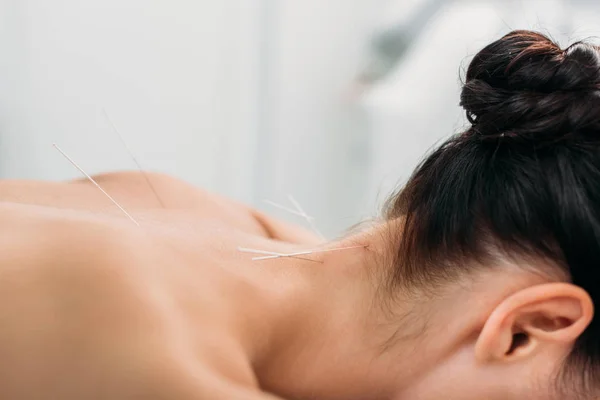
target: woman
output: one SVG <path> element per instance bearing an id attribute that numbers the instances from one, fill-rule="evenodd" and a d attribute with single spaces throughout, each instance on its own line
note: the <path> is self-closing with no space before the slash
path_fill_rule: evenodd
<path id="1" fill-rule="evenodd" d="M 283 399 L 474 399 L 599 399 L 600 329 L 593 307 L 600 297 L 600 49 L 590 44 L 577 43 L 564 50 L 539 33 L 515 31 L 488 46 L 476 55 L 468 70 L 460 100 L 473 126 L 448 140 L 423 161 L 405 187 L 388 201 L 386 219 L 359 233 L 320 247 L 351 249 L 258 261 L 237 250 L 239 246 L 284 254 L 317 246 L 318 240 L 311 235 L 165 176 L 149 176 L 165 208 L 160 208 L 142 178 L 132 173 L 97 176 L 99 184 L 125 207 L 140 225 L 131 222 L 90 184 L 82 181 L 70 183 L 2 182 L 0 192 L 0 399 L 228 399 L 251 400 Z"/>

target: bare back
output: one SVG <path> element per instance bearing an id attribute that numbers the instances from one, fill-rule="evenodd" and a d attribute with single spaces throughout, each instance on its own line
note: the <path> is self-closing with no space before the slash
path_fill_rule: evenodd
<path id="1" fill-rule="evenodd" d="M 313 240 L 309 234 L 268 219 L 239 204 L 201 191 L 165 176 L 150 176 L 160 196 L 159 202 L 138 173 L 97 176 L 97 181 L 139 221 L 141 226 L 137 227 L 94 187 L 86 182 L 62 183 L 8 181 L 0 183 L 0 390 L 0 398 L 30 399 L 45 398 L 76 399 L 133 398 L 156 399 L 185 399 L 230 397 L 254 399 L 258 394 L 255 378 L 241 339 L 235 333 L 250 327 L 251 322 L 240 318 L 229 298 L 237 296 L 261 302 L 250 274 L 246 274 L 249 260 L 235 250 L 238 243 L 283 249 L 291 244 L 271 240 L 274 232 L 297 241 Z"/>

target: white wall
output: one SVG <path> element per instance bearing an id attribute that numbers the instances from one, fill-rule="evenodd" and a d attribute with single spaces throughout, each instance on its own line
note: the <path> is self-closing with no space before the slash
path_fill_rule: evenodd
<path id="1" fill-rule="evenodd" d="M 364 215 L 361 211 L 369 162 L 368 155 L 369 138 L 364 111 L 349 99 L 351 85 L 365 60 L 366 43 L 375 16 L 384 0 L 282 0 L 277 2 L 274 18 L 277 34 L 270 36 L 271 45 L 267 55 L 271 69 L 268 79 L 267 114 L 261 142 L 266 150 L 258 166 L 260 173 L 257 201 L 265 198 L 284 203 L 288 194 L 293 194 L 303 206 L 306 212 L 314 216 L 317 224 L 325 233 L 334 234 L 355 223 Z"/>
<path id="2" fill-rule="evenodd" d="M 3 0 L 2 5 L 2 30 L 3 50 L 0 54 L 1 75 L 0 80 L 0 176 L 14 178 L 59 179 L 76 176 L 77 172 L 50 145 L 55 141 L 90 173 L 120 169 L 136 169 L 134 164 L 103 117 L 102 108 L 107 110 L 138 159 L 146 168 L 175 174 L 194 183 L 244 199 L 252 198 L 253 170 L 247 166 L 253 162 L 257 130 L 256 113 L 258 56 L 256 51 L 259 28 L 258 11 L 253 1 L 133 0 Z"/>
<path id="3" fill-rule="evenodd" d="M 357 220 L 357 205 L 363 201 L 368 139 L 363 112 L 345 98 L 352 82 L 362 63 L 368 31 L 378 2 L 371 0 L 302 0 L 222 0 L 218 1 L 150 0 L 3 0 L 3 19 L 11 23 L 2 27 L 9 50 L 0 55 L 2 69 L 0 101 L 0 176 L 15 178 L 60 179 L 77 176 L 77 172 L 50 147 L 55 141 L 90 173 L 136 167 L 102 115 L 105 107 L 144 168 L 172 173 L 201 186 L 263 206 L 262 199 L 285 201 L 288 193 L 294 194 L 309 212 L 315 215 L 324 231 L 335 232 Z"/>
<path id="4" fill-rule="evenodd" d="M 288 193 L 295 195 L 309 213 L 314 214 L 324 231 L 334 232 L 358 220 L 357 207 L 363 200 L 367 166 L 368 140 L 363 111 L 346 99 L 350 84 L 361 67 L 371 21 L 383 0 L 54 0 L 2 0 L 2 47 L 9 50 L 0 52 L 0 177 L 44 179 L 61 179 L 79 175 L 50 145 L 55 141 L 90 173 L 136 167 L 101 114 L 105 107 L 144 168 L 168 172 L 200 185 L 277 212 L 263 204 L 263 199 L 285 202 Z"/>

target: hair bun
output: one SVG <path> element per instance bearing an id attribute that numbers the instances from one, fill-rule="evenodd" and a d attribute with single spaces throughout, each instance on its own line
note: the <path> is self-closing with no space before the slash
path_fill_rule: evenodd
<path id="1" fill-rule="evenodd" d="M 469 67 L 461 95 L 461 105 L 466 111 L 467 117 L 474 126 L 470 131 L 485 139 L 505 136 L 538 142 L 554 142 L 575 134 L 600 140 L 600 55 L 598 46 L 583 42 L 577 42 L 564 50 L 546 36 L 532 31 L 514 31 L 487 46 L 475 56 Z"/>

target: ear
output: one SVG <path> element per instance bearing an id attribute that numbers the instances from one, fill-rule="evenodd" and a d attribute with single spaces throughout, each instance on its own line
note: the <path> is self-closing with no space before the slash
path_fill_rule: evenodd
<path id="1" fill-rule="evenodd" d="M 494 362 L 511 361 L 531 356 L 545 349 L 550 345 L 571 345 L 585 330 L 593 318 L 593 303 L 589 295 L 582 289 L 574 285 L 566 283 L 552 283 L 533 286 L 522 290 L 505 299 L 502 303 L 497 306 L 487 320 L 477 340 L 475 347 L 475 357 L 480 362 Z"/>

